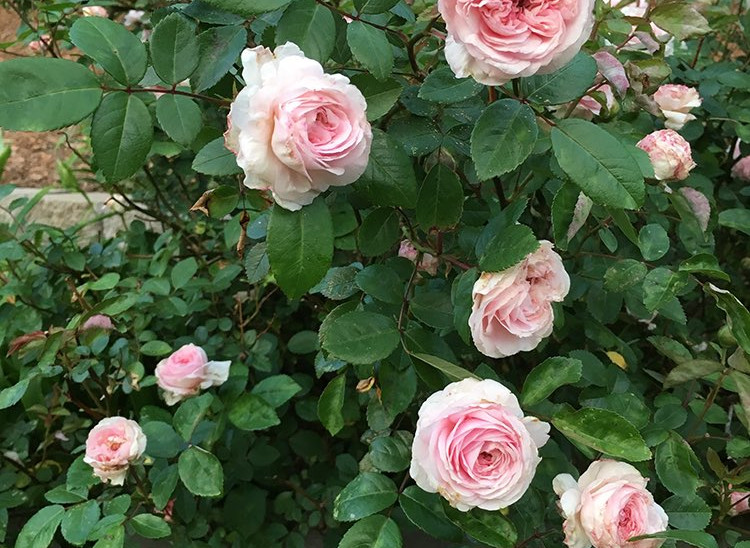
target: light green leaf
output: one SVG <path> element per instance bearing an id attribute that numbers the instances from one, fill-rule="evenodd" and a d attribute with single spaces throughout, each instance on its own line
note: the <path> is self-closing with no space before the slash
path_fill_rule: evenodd
<path id="1" fill-rule="evenodd" d="M 199 51 L 199 62 L 197 67 L 190 78 L 191 88 L 196 91 L 202 91 L 212 87 L 230 70 L 247 43 L 247 30 L 241 26 L 222 26 L 210 28 L 198 35 Z M 259 0 L 243 0 L 248 3 L 255 3 Z M 225 0 L 231 4 L 236 4 L 235 0 Z"/>
<path id="2" fill-rule="evenodd" d="M 466 378 L 471 378 L 480 379 L 476 375 L 465 369 L 436 356 L 434 356 L 422 353 L 415 353 L 411 355 L 444 373 L 451 381 L 457 381 Z"/>
<path id="3" fill-rule="evenodd" d="M 147 444 L 146 453 L 152 457 L 163 458 L 171 458 L 177 455 L 184 445 L 182 440 L 170 425 L 165 422 L 157 421 L 151 421 L 146 423 L 142 427 L 143 431 L 147 438 Z"/>
<path id="4" fill-rule="evenodd" d="M 711 510 L 704 500 L 697 496 L 682 497 L 675 495 L 662 502 L 661 505 L 669 517 L 669 524 L 679 529 L 698 530 L 702 530 L 709 524 L 712 514 Z"/>
<path id="5" fill-rule="evenodd" d="M 679 42 L 691 37 L 703 35 L 710 32 L 711 28 L 705 17 L 688 2 L 671 1 L 663 3 L 655 7 L 649 14 L 649 18 L 654 24 L 672 34 Z"/>
<path id="6" fill-rule="evenodd" d="M 400 531 L 397 524 L 391 519 L 382 515 L 372 515 L 361 520 L 354 524 L 345 534 L 339 543 L 338 548 L 401 548 L 402 544 L 402 539 Z"/>
<path id="7" fill-rule="evenodd" d="M 450 506 L 444 501 L 443 506 L 447 517 L 473 538 L 487 545 L 497 548 L 514 548 L 517 538 L 516 529 L 512 523 L 499 512 L 493 512 L 475 508 L 468 512 L 462 512 Z"/>
<path id="8" fill-rule="evenodd" d="M 639 235 L 639 245 L 643 258 L 648 261 L 655 261 L 662 258 L 668 252 L 670 245 L 669 236 L 664 228 L 658 224 L 648 224 L 641 228 Z"/>
<path id="9" fill-rule="evenodd" d="M 484 272 L 499 272 L 509 268 L 521 262 L 525 257 L 539 248 L 539 242 L 531 229 L 525 225 L 515 224 L 507 227 L 494 237 L 489 243 L 479 261 L 480 267 Z"/>
<path id="10" fill-rule="evenodd" d="M 333 320 L 326 328 L 322 347 L 333 356 L 354 364 L 371 364 L 378 360 L 388 357 L 399 344 L 400 338 L 395 322 L 389 317 L 372 312 L 351 311 Z"/>
<path id="11" fill-rule="evenodd" d="M 407 518 L 416 526 L 435 538 L 456 542 L 463 540 L 463 532 L 449 520 L 445 514 L 440 496 L 434 493 L 428 493 L 415 486 L 409 486 L 400 494 L 399 503 Z"/>
<path id="12" fill-rule="evenodd" d="M 393 51 L 384 31 L 357 20 L 347 23 L 347 42 L 354 56 L 361 65 L 377 78 L 383 80 L 389 76 L 393 68 Z"/>
<path id="13" fill-rule="evenodd" d="M 462 185 L 458 177 L 453 171 L 443 164 L 436 164 L 428 173 L 420 189 L 417 201 L 416 210 L 417 222 L 426 231 L 433 227 L 440 229 L 452 227 L 459 222 L 463 209 L 464 198 Z"/>
<path id="14" fill-rule="evenodd" d="M 266 378 L 257 383 L 252 389 L 251 393 L 260 397 L 273 407 L 277 408 L 283 405 L 303 389 L 291 376 L 281 374 Z"/>
<path id="15" fill-rule="evenodd" d="M 208 143 L 198 152 L 193 161 L 192 168 L 197 172 L 209 175 L 220 176 L 229 175 L 242 172 L 237 164 L 235 155 L 225 147 L 223 136 Z"/>
<path id="16" fill-rule="evenodd" d="M 242 430 L 249 431 L 263 430 L 271 427 L 280 424 L 280 420 L 276 412 L 272 406 L 259 396 L 255 394 L 245 393 L 236 401 L 230 406 L 228 417 L 231 423 Z"/>
<path id="17" fill-rule="evenodd" d="M 578 99 L 583 96 L 593 84 L 597 73 L 597 64 L 593 57 L 580 51 L 570 62 L 554 72 L 520 79 L 520 87 L 523 94 L 532 101 L 546 105 L 557 105 Z"/>
<path id="18" fill-rule="evenodd" d="M 250 18 L 255 15 L 276 10 L 282 8 L 291 2 L 289 0 L 203 0 L 207 4 L 220 10 L 239 15 L 245 18 Z"/>
<path id="19" fill-rule="evenodd" d="M 366 112 L 368 121 L 374 121 L 386 114 L 394 105 L 401 94 L 403 89 L 401 84 L 397 81 L 391 78 L 380 80 L 369 74 L 363 73 L 355 75 L 351 78 L 351 82 L 361 91 L 367 102 L 367 110 Z"/>
<path id="20" fill-rule="evenodd" d="M 155 71 L 163 81 L 169 84 L 177 84 L 190 77 L 197 67 L 200 59 L 199 45 L 195 32 L 195 26 L 190 20 L 178 13 L 171 13 L 159 21 L 154 29 L 150 39 L 151 60 Z"/>
<path id="21" fill-rule="evenodd" d="M 178 470 L 181 481 L 190 492 L 201 497 L 217 497 L 222 494 L 224 478 L 221 463 L 214 455 L 193 445 L 181 454 L 178 461 Z"/>
<path id="22" fill-rule="evenodd" d="M 707 533 L 699 531 L 667 530 L 663 532 L 639 536 L 628 539 L 631 541 L 650 538 L 671 539 L 675 539 L 699 548 L 718 548 L 718 545 L 714 537 Z"/>
<path id="23" fill-rule="evenodd" d="M 378 512 L 394 504 L 398 497 L 396 486 L 390 478 L 374 472 L 362 472 L 343 488 L 334 501 L 333 518 L 339 521 L 355 521 Z"/>
<path id="24" fill-rule="evenodd" d="M 693 496 L 701 483 L 699 476 L 700 466 L 697 458 L 690 447 L 680 435 L 675 432 L 670 432 L 668 438 L 655 449 L 655 466 L 658 477 L 664 486 L 673 493 L 687 497 Z"/>
<path id="25" fill-rule="evenodd" d="M 190 145 L 198 134 L 203 125 L 200 107 L 188 97 L 166 93 L 159 98 L 156 103 L 156 115 L 160 126 L 169 137 L 176 142 L 186 146 Z"/>
<path id="26" fill-rule="evenodd" d="M 744 305 L 730 292 L 719 288 L 710 283 L 703 287 L 705 291 L 716 299 L 718 307 L 726 313 L 727 323 L 732 333 L 740 346 L 746 353 L 750 354 L 750 313 Z"/>
<path id="27" fill-rule="evenodd" d="M 724 210 L 719 213 L 719 224 L 722 226 L 740 231 L 747 235 L 750 235 L 750 209 L 737 209 L 728 209 Z"/>
<path id="28" fill-rule="evenodd" d="M 374 205 L 414 208 L 417 198 L 417 182 L 411 161 L 397 141 L 381 130 L 374 128 L 371 149 L 368 166 L 358 181 L 354 184 L 354 188 Z"/>
<path id="29" fill-rule="evenodd" d="M 332 11 L 323 5 L 317 3 L 313 0 L 295 0 L 285 11 L 276 28 L 276 44 L 291 42 L 297 45 L 304 52 L 306 57 L 311 58 L 323 63 L 329 58 L 334 48 L 336 39 L 336 27 Z"/>
<path id="30" fill-rule="evenodd" d="M 130 523 L 137 534 L 145 538 L 154 539 L 165 538 L 171 534 L 171 528 L 162 518 L 152 514 L 144 514 L 137 515 L 130 520 Z"/>
<path id="31" fill-rule="evenodd" d="M 20 532 L 16 541 L 15 548 L 45 548 L 51 543 L 55 533 L 63 518 L 65 510 L 62 506 L 58 505 L 43 507 L 31 517 L 24 525 Z"/>
<path id="32" fill-rule="evenodd" d="M 70 38 L 72 43 L 98 64 L 116 80 L 124 85 L 130 85 L 137 84 L 144 76 L 147 66 L 147 54 L 145 46 L 136 36 L 120 24 L 108 19 L 100 17 L 82 17 L 75 20 L 70 30 Z"/>
<path id="33" fill-rule="evenodd" d="M 99 520 L 100 510 L 97 501 L 92 500 L 81 504 L 70 507 L 66 511 L 61 524 L 61 532 L 66 541 L 76 546 L 82 546 L 86 541 L 90 533 Z"/>
<path id="34" fill-rule="evenodd" d="M 189 441 L 198 425 L 200 423 L 213 402 L 213 397 L 209 392 L 202 395 L 188 399 L 181 403 L 174 415 L 172 422 L 175 430 L 185 441 Z"/>
<path id="35" fill-rule="evenodd" d="M 32 374 L 27 374 L 27 376 L 14 385 L 0 391 L 0 410 L 5 409 L 14 405 L 23 397 L 27 390 L 30 382 L 36 375 Z"/>
<path id="36" fill-rule="evenodd" d="M 581 361 L 576 359 L 560 357 L 553 357 L 547 359 L 530 372 L 524 383 L 521 395 L 521 402 L 523 406 L 531 406 L 541 402 L 561 386 L 578 382 L 581 378 L 583 365 Z"/>
<path id="37" fill-rule="evenodd" d="M 391 247 L 395 245 L 400 236 L 399 216 L 395 209 L 387 208 L 377 208 L 368 214 L 363 221 L 358 234 L 358 240 L 359 248 L 363 255 L 370 257 L 380 255 L 388 251 Z"/>
<path id="38" fill-rule="evenodd" d="M 442 67 L 433 71 L 426 77 L 419 90 L 418 97 L 424 100 L 439 103 L 454 103 L 466 100 L 478 94 L 482 90 L 483 86 L 472 78 L 457 78 L 453 72 L 449 67 Z"/>
<path id="39" fill-rule="evenodd" d="M 170 277 L 171 277 L 172 286 L 176 289 L 184 287 L 196 273 L 198 269 L 197 262 L 193 256 L 178 262 L 172 269 Z"/>
<path id="40" fill-rule="evenodd" d="M 344 427 L 344 419 L 342 413 L 342 409 L 344 404 L 346 383 L 346 374 L 342 373 L 329 382 L 320 397 L 317 407 L 317 413 L 321 422 L 333 437 Z"/>

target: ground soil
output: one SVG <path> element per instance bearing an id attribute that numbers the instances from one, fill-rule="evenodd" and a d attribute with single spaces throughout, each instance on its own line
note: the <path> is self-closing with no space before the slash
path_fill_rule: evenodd
<path id="1" fill-rule="evenodd" d="M 60 186 L 56 165 L 57 160 L 68 160 L 71 156 L 71 150 L 66 146 L 65 135 L 66 131 L 74 142 L 80 140 L 74 128 L 49 132 L 23 132 L 3 131 L 3 141 L 12 148 L 11 155 L 0 178 L 0 184 L 12 183 L 18 186 L 33 187 Z M 0 43 L 14 41 L 19 23 L 18 17 L 12 12 L 0 8 Z M 0 50 L 0 62 L 21 55 L 34 55 L 27 47 L 15 45 L 5 50 Z"/>

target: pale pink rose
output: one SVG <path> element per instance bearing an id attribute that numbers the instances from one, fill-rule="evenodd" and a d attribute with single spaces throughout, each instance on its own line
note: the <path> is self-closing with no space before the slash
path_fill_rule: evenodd
<path id="1" fill-rule="evenodd" d="M 102 6 L 86 6 L 82 8 L 82 12 L 83 16 L 87 17 L 91 17 L 91 16 L 107 18 L 108 14 L 107 10 Z"/>
<path id="2" fill-rule="evenodd" d="M 437 270 L 439 266 L 439 259 L 428 253 L 423 253 L 418 265 L 418 269 L 426 272 L 434 276 L 437 274 Z M 418 250 L 414 246 L 411 241 L 405 239 L 400 244 L 398 256 L 405 258 L 415 263 L 419 254 Z"/>
<path id="3" fill-rule="evenodd" d="M 680 180 L 687 178 L 690 172 L 696 165 L 692 158 L 690 144 L 680 135 L 676 131 L 668 129 L 653 132 L 638 142 L 637 146 L 648 154 L 653 167 L 656 179 L 661 180 L 675 179 Z"/>
<path id="4" fill-rule="evenodd" d="M 601 114 L 602 105 L 593 95 L 586 95 L 580 99 L 572 114 L 573 116 L 590 119 Z M 604 84 L 591 91 L 600 93 L 603 95 L 607 109 L 609 110 L 615 105 L 615 97 L 609 84 Z"/>
<path id="5" fill-rule="evenodd" d="M 647 480 L 632 465 L 603 458 L 592 463 L 577 482 L 568 474 L 561 474 L 553 479 L 553 488 L 560 498 L 559 506 L 565 520 L 563 525 L 566 546 L 570 548 L 656 548 L 663 544 L 664 539 L 646 539 L 629 543 L 629 538 L 665 531 L 668 524 L 668 517 L 646 488 Z"/>
<path id="6" fill-rule="evenodd" d="M 100 314 L 96 314 L 87 319 L 84 323 L 79 329 L 83 331 L 90 329 L 95 328 L 107 330 L 112 330 L 114 326 L 110 317 Z"/>
<path id="7" fill-rule="evenodd" d="M 123 22 L 124 26 L 129 27 L 133 27 L 139 25 L 143 23 L 143 19 L 145 15 L 145 12 L 141 10 L 130 10 L 124 15 Z"/>
<path id="8" fill-rule="evenodd" d="M 708 198 L 701 192 L 690 187 L 683 187 L 679 189 L 679 191 L 687 201 L 703 232 L 707 230 L 711 212 L 711 207 Z"/>
<path id="9" fill-rule="evenodd" d="M 86 449 L 84 461 L 92 467 L 94 474 L 104 482 L 108 482 L 114 485 L 123 485 L 129 465 L 141 456 L 146 447 L 147 440 L 138 422 L 117 416 L 101 420 L 89 433 L 86 443 Z"/>
<path id="10" fill-rule="evenodd" d="M 730 493 L 730 500 L 732 505 L 728 513 L 731 516 L 735 516 L 750 511 L 750 491 L 734 491 Z"/>
<path id="11" fill-rule="evenodd" d="M 28 43 L 27 47 L 34 53 L 40 53 L 46 50 L 51 43 L 52 37 L 48 34 L 41 34 L 38 40 L 35 40 Z"/>
<path id="12" fill-rule="evenodd" d="M 243 76 L 246 84 L 232 103 L 225 135 L 227 148 L 236 153 L 238 165 L 245 171 L 245 185 L 252 189 L 270 190 L 276 203 L 285 209 L 298 210 L 331 186 L 343 186 L 355 182 L 367 167 L 372 136 L 371 127 L 366 118 L 366 101 L 361 92 L 342 74 L 326 74 L 318 61 L 306 58 L 297 45 L 287 42 L 272 51 L 263 47 L 244 50 L 242 54 Z"/>
<path id="13" fill-rule="evenodd" d="M 697 90 L 688 86 L 673 84 L 666 84 L 659 87 L 652 97 L 659 107 L 666 119 L 665 126 L 670 129 L 679 130 L 689 121 L 694 120 L 696 117 L 688 112 L 693 108 L 698 107 L 703 103 Z"/>
<path id="14" fill-rule="evenodd" d="M 750 181 L 750 156 L 745 156 L 735 163 L 732 168 L 731 173 L 732 177 L 742 181 Z"/>
<path id="15" fill-rule="evenodd" d="M 472 77 L 479 82 L 488 85 L 501 85 L 515 78 L 553 72 L 572 59 L 587 39 L 593 25 L 594 0 L 438 0 L 438 9 L 445 22 L 448 33 L 445 49 L 446 59 L 457 77 Z"/>
<path id="16" fill-rule="evenodd" d="M 548 441 L 549 424 L 532 417 L 525 417 L 515 396 L 505 386 L 493 380 L 469 378 L 451 384 L 427 398 L 420 409 L 412 450 L 410 474 L 420 488 L 428 492 L 439 493 L 454 507 L 462 512 L 477 507 L 487 510 L 498 510 L 509 506 L 519 500 L 528 489 L 540 460 L 538 449 Z"/>
<path id="17" fill-rule="evenodd" d="M 181 400 L 196 394 L 202 389 L 223 384 L 228 378 L 231 361 L 209 361 L 205 352 L 202 348 L 191 343 L 183 346 L 158 364 L 155 372 L 158 386 L 164 390 L 164 398 L 167 405 L 173 405 Z"/>
<path id="18" fill-rule="evenodd" d="M 541 341 L 552 333 L 554 316 L 551 303 L 563 301 L 569 290 L 570 280 L 559 255 L 553 251 L 551 242 L 541 240 L 539 249 L 530 254 L 519 264 L 500 272 L 484 272 L 475 283 L 472 292 L 473 306 L 469 321 L 473 340 L 478 350 L 487 356 L 495 358 L 505 357 L 536 348 Z"/>

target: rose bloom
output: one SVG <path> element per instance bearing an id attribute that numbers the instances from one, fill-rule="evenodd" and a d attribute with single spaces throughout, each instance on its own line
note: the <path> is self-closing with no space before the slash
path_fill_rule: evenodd
<path id="1" fill-rule="evenodd" d="M 205 352 L 202 348 L 191 343 L 183 346 L 158 364 L 155 372 L 158 386 L 164 390 L 164 398 L 167 405 L 173 405 L 181 400 L 196 394 L 202 389 L 220 385 L 227 381 L 231 361 L 209 361 Z"/>
<path id="2" fill-rule="evenodd" d="M 132 27 L 137 25 L 142 24 L 145 12 L 141 10 L 129 10 L 125 15 L 123 19 L 123 24 L 127 27 Z"/>
<path id="3" fill-rule="evenodd" d="M 108 482 L 114 485 L 123 485 L 129 465 L 141 456 L 146 447 L 147 440 L 138 422 L 117 416 L 101 420 L 89 433 L 86 443 L 86 449 L 84 461 L 92 467 L 94 474 L 104 482 Z"/>
<path id="4" fill-rule="evenodd" d="M 689 121 L 694 120 L 696 117 L 688 112 L 693 108 L 698 107 L 703 103 L 697 90 L 683 85 L 667 84 L 659 87 L 652 97 L 659 107 L 666 119 L 665 126 L 670 129 L 679 130 Z"/>
<path id="5" fill-rule="evenodd" d="M 93 16 L 107 18 L 108 13 L 105 7 L 99 6 L 87 6 L 82 8 L 82 12 L 83 16 L 88 17 Z"/>
<path id="6" fill-rule="evenodd" d="M 469 321 L 473 340 L 478 350 L 487 356 L 497 358 L 510 356 L 522 351 L 532 350 L 552 332 L 554 316 L 551 302 L 562 302 L 570 289 L 570 280 L 558 254 L 553 251 L 551 242 L 541 240 L 539 249 L 529 255 L 519 264 L 500 272 L 484 272 L 475 283 L 472 291 L 473 305 Z"/>
<path id="7" fill-rule="evenodd" d="M 750 181 L 750 156 L 745 156 L 735 163 L 732 168 L 731 172 L 731 176 L 742 181 Z"/>
<path id="8" fill-rule="evenodd" d="M 27 47 L 34 53 L 39 53 L 47 49 L 48 46 L 51 42 L 51 35 L 47 34 L 40 35 L 38 40 L 35 40 L 28 43 Z"/>
<path id="9" fill-rule="evenodd" d="M 540 460 L 538 449 L 548 441 L 549 424 L 532 417 L 524 417 L 516 398 L 506 387 L 496 381 L 468 378 L 448 385 L 445 389 L 431 395 L 420 408 L 412 450 L 410 474 L 420 488 L 428 492 L 441 494 L 454 507 L 463 512 L 477 507 L 487 510 L 502 509 L 518 501 L 528 489 Z"/>
<path id="10" fill-rule="evenodd" d="M 246 85 L 235 98 L 228 117 L 228 129 L 225 134 L 226 146 L 237 155 L 237 163 L 245 173 L 245 185 L 253 189 L 270 190 L 276 203 L 285 209 L 298 210 L 330 187 L 347 185 L 357 180 L 367 167 L 372 136 L 371 128 L 366 118 L 366 102 L 361 92 L 344 75 L 324 73 L 323 68 L 317 61 L 306 58 L 297 45 L 287 42 L 273 51 L 263 47 L 248 49 L 242 52 L 243 75 Z"/>
<path id="11" fill-rule="evenodd" d="M 433 276 L 437 275 L 437 270 L 439 266 L 439 259 L 428 253 L 423 253 L 422 258 L 418 265 L 418 269 L 426 272 Z M 404 239 L 400 244 L 398 255 L 400 257 L 406 258 L 412 262 L 416 262 L 419 253 L 410 240 Z"/>
<path id="12" fill-rule="evenodd" d="M 687 178 L 690 172 L 696 165 L 692 158 L 690 144 L 680 135 L 676 131 L 668 129 L 653 132 L 639 141 L 636 145 L 648 154 L 653 167 L 656 179 L 661 180 L 675 179 L 680 180 Z"/>
<path id="13" fill-rule="evenodd" d="M 438 0 L 438 9 L 446 24 L 448 35 L 446 39 L 445 56 L 456 76 L 460 78 L 471 76 L 479 82 L 488 85 L 501 85 L 514 78 L 553 72 L 572 59 L 587 39 L 593 25 L 593 0 Z"/>
<path id="14" fill-rule="evenodd" d="M 110 317 L 100 314 L 96 314 L 87 319 L 84 323 L 79 329 L 83 331 L 95 328 L 107 330 L 112 330 L 114 327 Z"/>
<path id="15" fill-rule="evenodd" d="M 663 544 L 664 539 L 646 539 L 634 542 L 628 542 L 632 537 L 660 532 L 666 530 L 669 518 L 646 489 L 647 481 L 632 465 L 612 460 L 604 459 L 593 462 L 577 482 L 568 474 L 560 474 L 553 481 L 553 488 L 560 498 L 559 505 L 564 518 L 565 545 L 572 548 L 657 548 Z"/>

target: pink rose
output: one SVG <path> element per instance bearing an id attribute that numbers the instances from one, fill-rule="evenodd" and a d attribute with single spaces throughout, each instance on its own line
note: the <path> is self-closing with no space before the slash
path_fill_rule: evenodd
<path id="1" fill-rule="evenodd" d="M 418 256 L 418 251 L 414 246 L 411 241 L 406 239 L 401 241 L 399 249 L 398 256 L 405 258 L 413 262 L 415 262 Z"/>
<path id="2" fill-rule="evenodd" d="M 488 85 L 501 85 L 514 78 L 553 72 L 572 59 L 587 39 L 593 25 L 593 0 L 438 0 L 438 10 L 445 21 L 448 34 L 446 39 L 445 54 L 447 61 L 458 78 L 471 76 L 479 82 Z"/>
<path id="3" fill-rule="evenodd" d="M 564 518 L 565 545 L 572 548 L 657 548 L 663 544 L 664 539 L 647 539 L 634 542 L 628 542 L 633 537 L 665 531 L 668 524 L 668 517 L 646 489 L 647 481 L 632 465 L 612 460 L 604 459 L 593 462 L 577 482 L 568 474 L 559 474 L 553 481 L 553 488 L 560 498 L 559 505 Z"/>
<path id="4" fill-rule="evenodd" d="M 728 513 L 731 516 L 735 516 L 750 511 L 750 491 L 734 491 L 730 493 L 730 500 L 732 505 Z"/>
<path id="5" fill-rule="evenodd" d="M 165 402 L 171 406 L 183 399 L 196 394 L 202 389 L 220 385 L 227 381 L 231 361 L 209 361 L 205 352 L 202 348 L 191 343 L 183 346 L 158 364 L 155 372 L 157 383 L 164 391 Z"/>
<path id="6" fill-rule="evenodd" d="M 41 34 L 38 40 L 35 40 L 28 43 L 28 48 L 34 53 L 39 53 L 47 49 L 47 48 L 51 43 L 52 37 L 48 34 Z"/>
<path id="7" fill-rule="evenodd" d="M 423 253 L 418 265 L 418 269 L 426 272 L 433 276 L 437 275 L 437 270 L 439 266 L 439 259 L 428 253 Z M 398 256 L 405 258 L 415 263 L 419 254 L 419 253 L 412 243 L 411 241 L 405 239 L 400 244 Z"/>
<path id="8" fill-rule="evenodd" d="M 82 12 L 83 16 L 87 17 L 91 17 L 91 16 L 107 18 L 108 13 L 105 7 L 99 6 L 87 6 L 82 8 Z"/>
<path id="9" fill-rule="evenodd" d="M 694 120 L 696 117 L 688 112 L 693 108 L 699 107 L 702 103 L 700 96 L 696 90 L 687 86 L 672 84 L 667 84 L 659 87 L 652 97 L 659 107 L 666 119 L 665 126 L 670 129 L 679 130 L 689 121 Z"/>
<path id="10" fill-rule="evenodd" d="M 246 172 L 245 185 L 254 189 L 270 190 L 277 204 L 286 209 L 297 211 L 331 186 L 343 186 L 355 182 L 367 167 L 372 136 L 371 128 L 366 118 L 366 102 L 361 92 L 343 74 L 328 75 L 317 61 L 307 58 L 294 43 L 286 43 L 273 51 L 261 46 L 242 52 L 243 76 L 247 86 L 239 92 L 231 107 L 225 139 L 227 147 L 236 154 L 238 165 Z"/>
<path id="11" fill-rule="evenodd" d="M 735 163 L 732 168 L 731 172 L 731 176 L 742 181 L 750 181 L 750 156 L 745 156 Z"/>
<path id="12" fill-rule="evenodd" d="M 147 440 L 138 422 L 117 416 L 101 420 L 89 433 L 86 443 L 86 449 L 84 461 L 92 467 L 94 474 L 104 482 L 108 482 L 114 485 L 123 485 L 129 465 L 141 456 L 146 447 Z"/>
<path id="13" fill-rule="evenodd" d="M 444 389 L 433 394 L 425 401 L 420 409 L 412 450 L 410 474 L 420 488 L 428 492 L 441 494 L 455 508 L 464 512 L 476 507 L 488 510 L 497 510 L 507 507 L 520 499 L 528 489 L 540 460 L 538 449 L 548 441 L 549 424 L 532 417 L 524 417 L 516 398 L 506 387 L 496 381 L 468 378 L 449 385 Z"/>
<path id="14" fill-rule="evenodd" d="M 655 174 L 656 179 L 661 180 L 676 179 L 681 180 L 687 178 L 690 172 L 696 165 L 692 158 L 690 144 L 674 130 L 667 129 L 653 132 L 639 141 L 636 145 L 649 155 Z"/>
<path id="15" fill-rule="evenodd" d="M 484 272 L 475 283 L 473 289 L 473 306 L 469 321 L 473 340 L 478 350 L 487 356 L 497 358 L 510 356 L 522 351 L 532 350 L 552 332 L 554 315 L 551 302 L 561 302 L 569 291 L 570 281 L 559 256 L 552 249 L 552 243 L 541 240 L 539 249 L 529 255 L 520 263 L 501 272 Z"/>
<path id="16" fill-rule="evenodd" d="M 110 317 L 101 314 L 97 314 L 88 318 L 80 328 L 81 331 L 83 331 L 94 328 L 102 329 L 107 330 L 112 330 L 114 327 Z"/>

